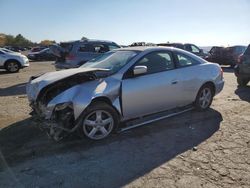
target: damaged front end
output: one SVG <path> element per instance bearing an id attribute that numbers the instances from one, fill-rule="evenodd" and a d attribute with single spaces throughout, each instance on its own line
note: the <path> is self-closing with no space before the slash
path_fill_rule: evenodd
<path id="1" fill-rule="evenodd" d="M 33 105 L 33 107 L 31 104 L 33 110 L 31 114 L 34 119 L 38 124 L 41 129 L 46 131 L 48 135 L 56 141 L 60 140 L 70 133 L 74 132 L 78 126 L 78 125 L 75 120 L 74 117 L 73 107 L 71 103 L 64 103 L 58 105 L 53 109 L 49 110 L 48 108 L 44 108 L 44 110 L 42 113 L 41 109 L 41 105 L 39 109 L 39 107 Z"/>
<path id="2" fill-rule="evenodd" d="M 39 127 L 46 131 L 50 137 L 56 141 L 60 140 L 70 133 L 74 132 L 79 126 L 79 121 L 75 118 L 74 113 L 74 108 L 72 100 L 67 100 L 54 104 L 50 104 L 50 102 L 61 94 L 73 87 L 88 81 L 96 80 L 97 78 L 94 73 L 88 72 L 78 73 L 68 77 L 56 81 L 44 87 L 36 94 L 36 98 L 34 100 L 34 92 L 28 92 L 33 90 L 31 81 L 38 77 L 32 77 L 30 81 L 27 86 L 27 90 L 28 97 L 30 101 L 30 105 L 33 110 L 30 114 L 31 114 L 35 121 L 38 122 Z M 70 99 L 75 94 L 73 93 L 64 94 Z"/>

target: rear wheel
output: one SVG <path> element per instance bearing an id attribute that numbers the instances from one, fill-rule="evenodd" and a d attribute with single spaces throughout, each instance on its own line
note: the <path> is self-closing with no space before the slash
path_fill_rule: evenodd
<path id="1" fill-rule="evenodd" d="M 213 88 L 208 84 L 207 84 L 203 86 L 202 86 L 197 95 L 195 102 L 195 106 L 197 110 L 201 111 L 205 110 L 209 108 L 212 102 L 214 94 Z"/>
<path id="2" fill-rule="evenodd" d="M 82 131 L 85 136 L 90 139 L 95 140 L 100 140 L 105 138 L 110 135 L 113 130 L 115 130 L 116 126 L 118 125 L 119 119 L 116 110 L 112 107 L 106 103 L 102 102 L 95 102 L 86 109 L 86 111 L 83 115 L 82 122 Z"/>
<path id="3" fill-rule="evenodd" d="M 248 84 L 249 80 L 248 79 L 244 79 L 240 77 L 237 77 L 237 82 L 239 86 L 246 86 Z"/>
<path id="4" fill-rule="evenodd" d="M 19 62 L 12 60 L 7 62 L 6 61 L 5 68 L 8 72 L 13 73 L 17 72 L 21 69 L 20 68 Z"/>

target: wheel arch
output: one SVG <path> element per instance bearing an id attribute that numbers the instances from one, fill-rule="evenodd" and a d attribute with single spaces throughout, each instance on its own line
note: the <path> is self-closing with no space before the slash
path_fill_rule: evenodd
<path id="1" fill-rule="evenodd" d="M 212 88 L 212 92 L 214 93 L 212 93 L 214 97 L 216 90 L 216 88 L 214 82 L 210 81 L 206 81 L 208 82 L 203 83 L 199 89 L 199 91 L 196 93 L 198 94 L 200 90 L 201 88 L 208 85 L 209 86 Z"/>
<path id="2" fill-rule="evenodd" d="M 99 96 L 97 97 L 96 97 L 92 99 L 90 104 L 88 105 L 90 105 L 96 102 L 104 102 L 108 104 L 109 105 L 114 108 L 117 113 L 120 119 L 122 117 L 121 108 L 121 106 L 119 100 L 114 100 L 112 103 L 111 99 L 105 96 Z"/>
<path id="3" fill-rule="evenodd" d="M 16 59 L 7 59 L 4 63 L 4 67 L 6 67 L 6 64 L 9 62 L 14 61 L 18 63 L 19 67 L 20 68 L 21 68 L 21 64 L 20 61 L 19 61 Z"/>

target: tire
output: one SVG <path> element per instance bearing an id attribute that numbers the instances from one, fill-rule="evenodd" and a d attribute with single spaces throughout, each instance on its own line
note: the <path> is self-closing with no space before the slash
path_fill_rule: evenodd
<path id="1" fill-rule="evenodd" d="M 237 77 L 237 82 L 239 86 L 246 86 L 248 84 L 249 80 L 241 78 L 242 77 Z"/>
<path id="2" fill-rule="evenodd" d="M 95 102 L 89 106 L 82 115 L 81 121 L 79 129 L 80 130 L 80 134 L 82 134 L 89 139 L 94 140 L 99 140 L 103 139 L 107 137 L 118 127 L 119 121 L 119 117 L 115 109 L 111 106 L 104 102 Z"/>
<path id="3" fill-rule="evenodd" d="M 199 91 L 196 97 L 195 104 L 195 108 L 199 111 L 203 111 L 209 108 L 212 103 L 214 95 L 214 90 L 212 86 L 208 84 L 206 84 L 202 86 Z"/>
<path id="4" fill-rule="evenodd" d="M 11 61 L 7 61 L 5 64 L 5 68 L 8 72 L 13 73 L 19 72 L 20 68 L 20 66 L 19 62 L 14 60 L 9 60 Z"/>

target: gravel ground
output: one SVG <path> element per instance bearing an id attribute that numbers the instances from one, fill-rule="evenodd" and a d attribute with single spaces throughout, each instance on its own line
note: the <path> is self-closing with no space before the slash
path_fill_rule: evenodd
<path id="1" fill-rule="evenodd" d="M 59 143 L 54 142 L 48 138 L 46 134 L 39 129 L 28 115 L 30 111 L 25 93 L 25 84 L 30 76 L 43 72 L 54 70 L 50 62 L 33 62 L 29 68 L 22 70 L 16 74 L 9 74 L 0 71 L 0 145 L 0 187 L 120 187 L 188 187 L 192 188 L 199 187 L 250 187 L 250 87 L 242 88 L 237 88 L 236 79 L 231 69 L 224 67 L 224 75 L 226 83 L 223 92 L 216 96 L 210 110 L 204 112 L 193 111 L 138 128 L 114 135 L 100 142 L 94 142 L 84 139 L 70 137 Z"/>

